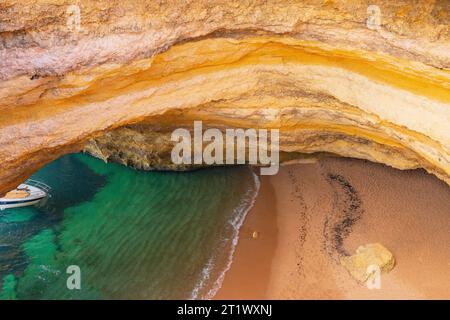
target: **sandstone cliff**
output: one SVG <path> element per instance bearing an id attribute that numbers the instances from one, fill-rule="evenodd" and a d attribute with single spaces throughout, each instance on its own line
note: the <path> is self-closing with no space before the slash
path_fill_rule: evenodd
<path id="1" fill-rule="evenodd" d="M 0 193 L 8 191 L 46 163 L 66 153 L 86 149 L 99 156 L 143 168 L 167 168 L 167 134 L 171 128 L 202 120 L 210 126 L 222 128 L 229 127 L 280 128 L 280 148 L 283 153 L 310 153 L 323 152 L 381 162 L 400 169 L 423 168 L 450 184 L 450 4 L 449 0 L 389 1 L 324 1 L 314 0 L 292 1 L 247 1 L 221 0 L 166 1 L 144 0 L 123 1 L 3 0 L 0 6 Z"/>

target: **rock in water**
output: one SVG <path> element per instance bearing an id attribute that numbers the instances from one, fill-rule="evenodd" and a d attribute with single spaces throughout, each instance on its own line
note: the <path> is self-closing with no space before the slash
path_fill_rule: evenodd
<path id="1" fill-rule="evenodd" d="M 383 274 L 391 271 L 395 264 L 395 259 L 392 253 L 382 245 L 378 243 L 374 243 L 358 247 L 355 254 L 341 258 L 340 262 L 357 281 L 364 283 L 368 280 L 373 273 L 373 266 L 378 266 Z"/>

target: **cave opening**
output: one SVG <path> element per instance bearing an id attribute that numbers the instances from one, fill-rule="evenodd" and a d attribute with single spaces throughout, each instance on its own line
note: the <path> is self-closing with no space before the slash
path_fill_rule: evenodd
<path id="1" fill-rule="evenodd" d="M 15 206 L 0 212 L 0 299 L 262 299 L 449 298 L 450 207 L 450 42 L 448 1 L 428 0 L 388 2 L 302 0 L 298 1 L 122 1 L 30 1 L 2 0 L 0 12 L 0 210 L 6 202 Z M 242 130 L 243 139 L 228 153 L 225 133 L 230 130 Z M 184 152 L 175 152 L 174 131 L 186 133 Z M 253 148 L 268 131 L 278 139 Z M 78 286 L 68 285 L 73 270 L 78 270 Z M 202 122 L 201 140 L 194 134 L 197 122 Z M 39 189 L 52 197 L 34 198 Z M 266 176 L 262 171 L 276 167 L 276 174 Z"/>

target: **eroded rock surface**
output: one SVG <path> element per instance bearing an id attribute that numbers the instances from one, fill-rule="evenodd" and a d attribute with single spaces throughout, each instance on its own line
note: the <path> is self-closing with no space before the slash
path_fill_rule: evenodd
<path id="1" fill-rule="evenodd" d="M 367 23 L 374 11 L 369 10 L 370 1 L 166 1 L 61 1 L 17 1 L 5 0 L 0 6 L 0 194 L 10 190 L 43 165 L 65 153 L 83 150 L 108 150 L 109 160 L 144 168 L 157 168 L 168 165 L 166 148 L 158 149 L 157 155 L 150 151 L 158 139 L 164 142 L 171 127 L 192 125 L 192 120 L 203 120 L 209 127 L 280 128 L 281 152 L 308 153 L 325 152 L 385 163 L 398 169 L 423 168 L 450 184 L 450 10 L 448 1 L 377 1 L 380 25 L 375 28 Z"/>
<path id="2" fill-rule="evenodd" d="M 341 263 L 356 280 L 362 284 L 367 282 L 372 277 L 376 276 L 377 272 L 379 277 L 383 273 L 388 273 L 395 267 L 395 259 L 392 253 L 382 245 L 378 243 L 373 244 L 368 244 L 357 248 L 356 253 L 350 256 L 345 256 L 340 259 Z"/>

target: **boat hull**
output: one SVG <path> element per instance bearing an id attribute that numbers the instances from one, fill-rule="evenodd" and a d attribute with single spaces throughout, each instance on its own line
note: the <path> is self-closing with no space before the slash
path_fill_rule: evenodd
<path id="1" fill-rule="evenodd" d="M 34 205 L 39 203 L 43 198 L 39 198 L 41 199 L 35 199 L 24 202 L 10 203 L 1 203 L 0 201 L 0 210 L 3 210 L 11 208 L 16 208 Z"/>
<path id="2" fill-rule="evenodd" d="M 45 184 L 41 182 L 29 179 L 27 184 L 21 184 L 17 190 L 21 190 L 26 189 L 29 196 L 18 198 L 14 198 L 8 197 L 0 198 L 0 210 L 3 210 L 12 208 L 16 208 L 35 205 L 37 204 L 49 196 L 48 191 L 50 188 Z"/>

